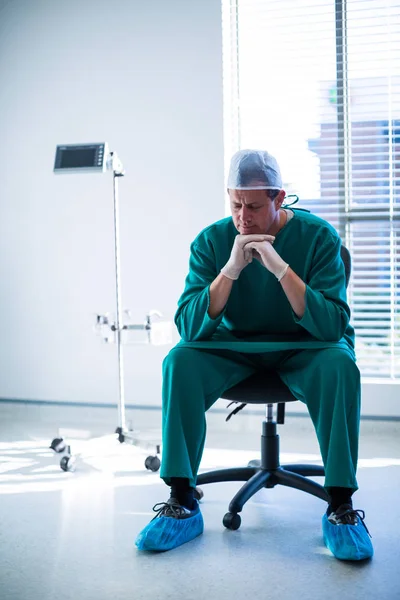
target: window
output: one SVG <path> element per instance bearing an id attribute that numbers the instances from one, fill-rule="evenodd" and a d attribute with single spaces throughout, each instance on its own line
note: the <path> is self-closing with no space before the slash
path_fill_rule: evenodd
<path id="1" fill-rule="evenodd" d="M 224 46 L 224 102 L 226 167 L 233 152 L 241 148 L 267 149 L 278 158 L 287 193 L 297 193 L 300 198 L 299 207 L 306 208 L 326 219 L 336 228 L 352 255 L 353 269 L 348 293 L 356 335 L 358 364 L 364 376 L 400 380 L 400 296 L 399 273 L 400 243 L 400 0 L 223 0 Z"/>

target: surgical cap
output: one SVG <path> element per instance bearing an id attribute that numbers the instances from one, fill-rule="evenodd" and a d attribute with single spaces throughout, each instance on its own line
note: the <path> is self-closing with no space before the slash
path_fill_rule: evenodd
<path id="1" fill-rule="evenodd" d="M 282 189 L 282 181 L 279 167 L 275 158 L 265 151 L 253 150 L 240 150 L 232 156 L 227 185 L 227 189 L 245 189 L 249 190 L 266 189 Z"/>

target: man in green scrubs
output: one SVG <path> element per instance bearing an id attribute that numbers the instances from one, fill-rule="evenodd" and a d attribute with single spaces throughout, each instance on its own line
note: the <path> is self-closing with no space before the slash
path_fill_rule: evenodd
<path id="1" fill-rule="evenodd" d="M 358 488 L 356 477 L 360 411 L 360 373 L 355 363 L 353 327 L 349 324 L 350 312 L 346 299 L 345 271 L 340 254 L 341 241 L 335 229 L 320 218 L 301 210 L 281 208 L 285 197 L 278 163 L 265 151 L 243 150 L 233 155 L 228 180 L 232 217 L 220 220 L 203 230 L 192 243 L 189 268 L 184 291 L 179 301 L 175 321 L 182 340 L 167 356 L 163 365 L 163 446 L 161 476 L 171 489 L 169 501 L 155 505 L 156 516 L 137 537 L 136 544 L 140 550 L 169 550 L 190 540 L 203 532 L 203 521 L 198 502 L 193 495 L 205 441 L 206 428 L 205 413 L 227 389 L 263 368 L 275 368 L 294 396 L 306 404 L 315 428 L 325 469 L 325 486 L 331 500 L 322 521 L 324 542 L 338 559 L 361 560 L 372 556 L 373 548 L 364 521 L 364 513 L 353 509 L 351 496 Z"/>

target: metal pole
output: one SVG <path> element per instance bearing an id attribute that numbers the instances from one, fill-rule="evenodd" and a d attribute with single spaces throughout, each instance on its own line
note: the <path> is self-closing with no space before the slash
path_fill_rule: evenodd
<path id="1" fill-rule="evenodd" d="M 119 240 L 119 215 L 118 192 L 118 175 L 114 170 L 113 177 L 114 216 L 114 229 L 115 251 L 116 295 L 117 313 L 116 318 L 116 341 L 118 349 L 119 385 L 118 410 L 119 418 L 119 427 L 126 430 L 125 415 L 124 373 L 123 350 L 121 335 L 123 326 L 122 321 L 121 286 L 120 275 L 120 263 Z"/>
<path id="2" fill-rule="evenodd" d="M 229 55 L 231 66 L 230 71 L 230 85 L 229 94 L 231 105 L 230 134 L 229 144 L 231 153 L 238 151 L 241 147 L 241 132 L 240 115 L 241 111 L 240 100 L 240 84 L 239 55 L 239 0 L 230 0 L 229 7 Z"/>

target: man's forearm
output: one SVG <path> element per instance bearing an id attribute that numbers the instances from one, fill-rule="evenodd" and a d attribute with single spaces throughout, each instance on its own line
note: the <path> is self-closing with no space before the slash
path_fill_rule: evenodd
<path id="1" fill-rule="evenodd" d="M 302 318 L 305 312 L 306 304 L 305 299 L 306 289 L 306 285 L 298 275 L 289 267 L 286 273 L 280 281 L 283 289 L 289 301 L 294 312 L 298 318 Z"/>
<path id="2" fill-rule="evenodd" d="M 285 293 L 291 305 L 294 312 L 298 318 L 302 318 L 305 311 L 305 300 L 306 286 L 302 279 L 295 274 L 290 267 L 280 282 Z M 233 281 L 220 273 L 210 286 L 210 302 L 208 310 L 208 314 L 212 319 L 216 319 L 224 309 L 228 301 L 233 285 Z"/>
<path id="3" fill-rule="evenodd" d="M 210 318 L 215 319 L 221 314 L 225 307 L 229 298 L 232 288 L 233 284 L 233 280 L 225 277 L 221 272 L 216 278 L 210 285 L 210 302 L 208 310 L 208 314 Z"/>

